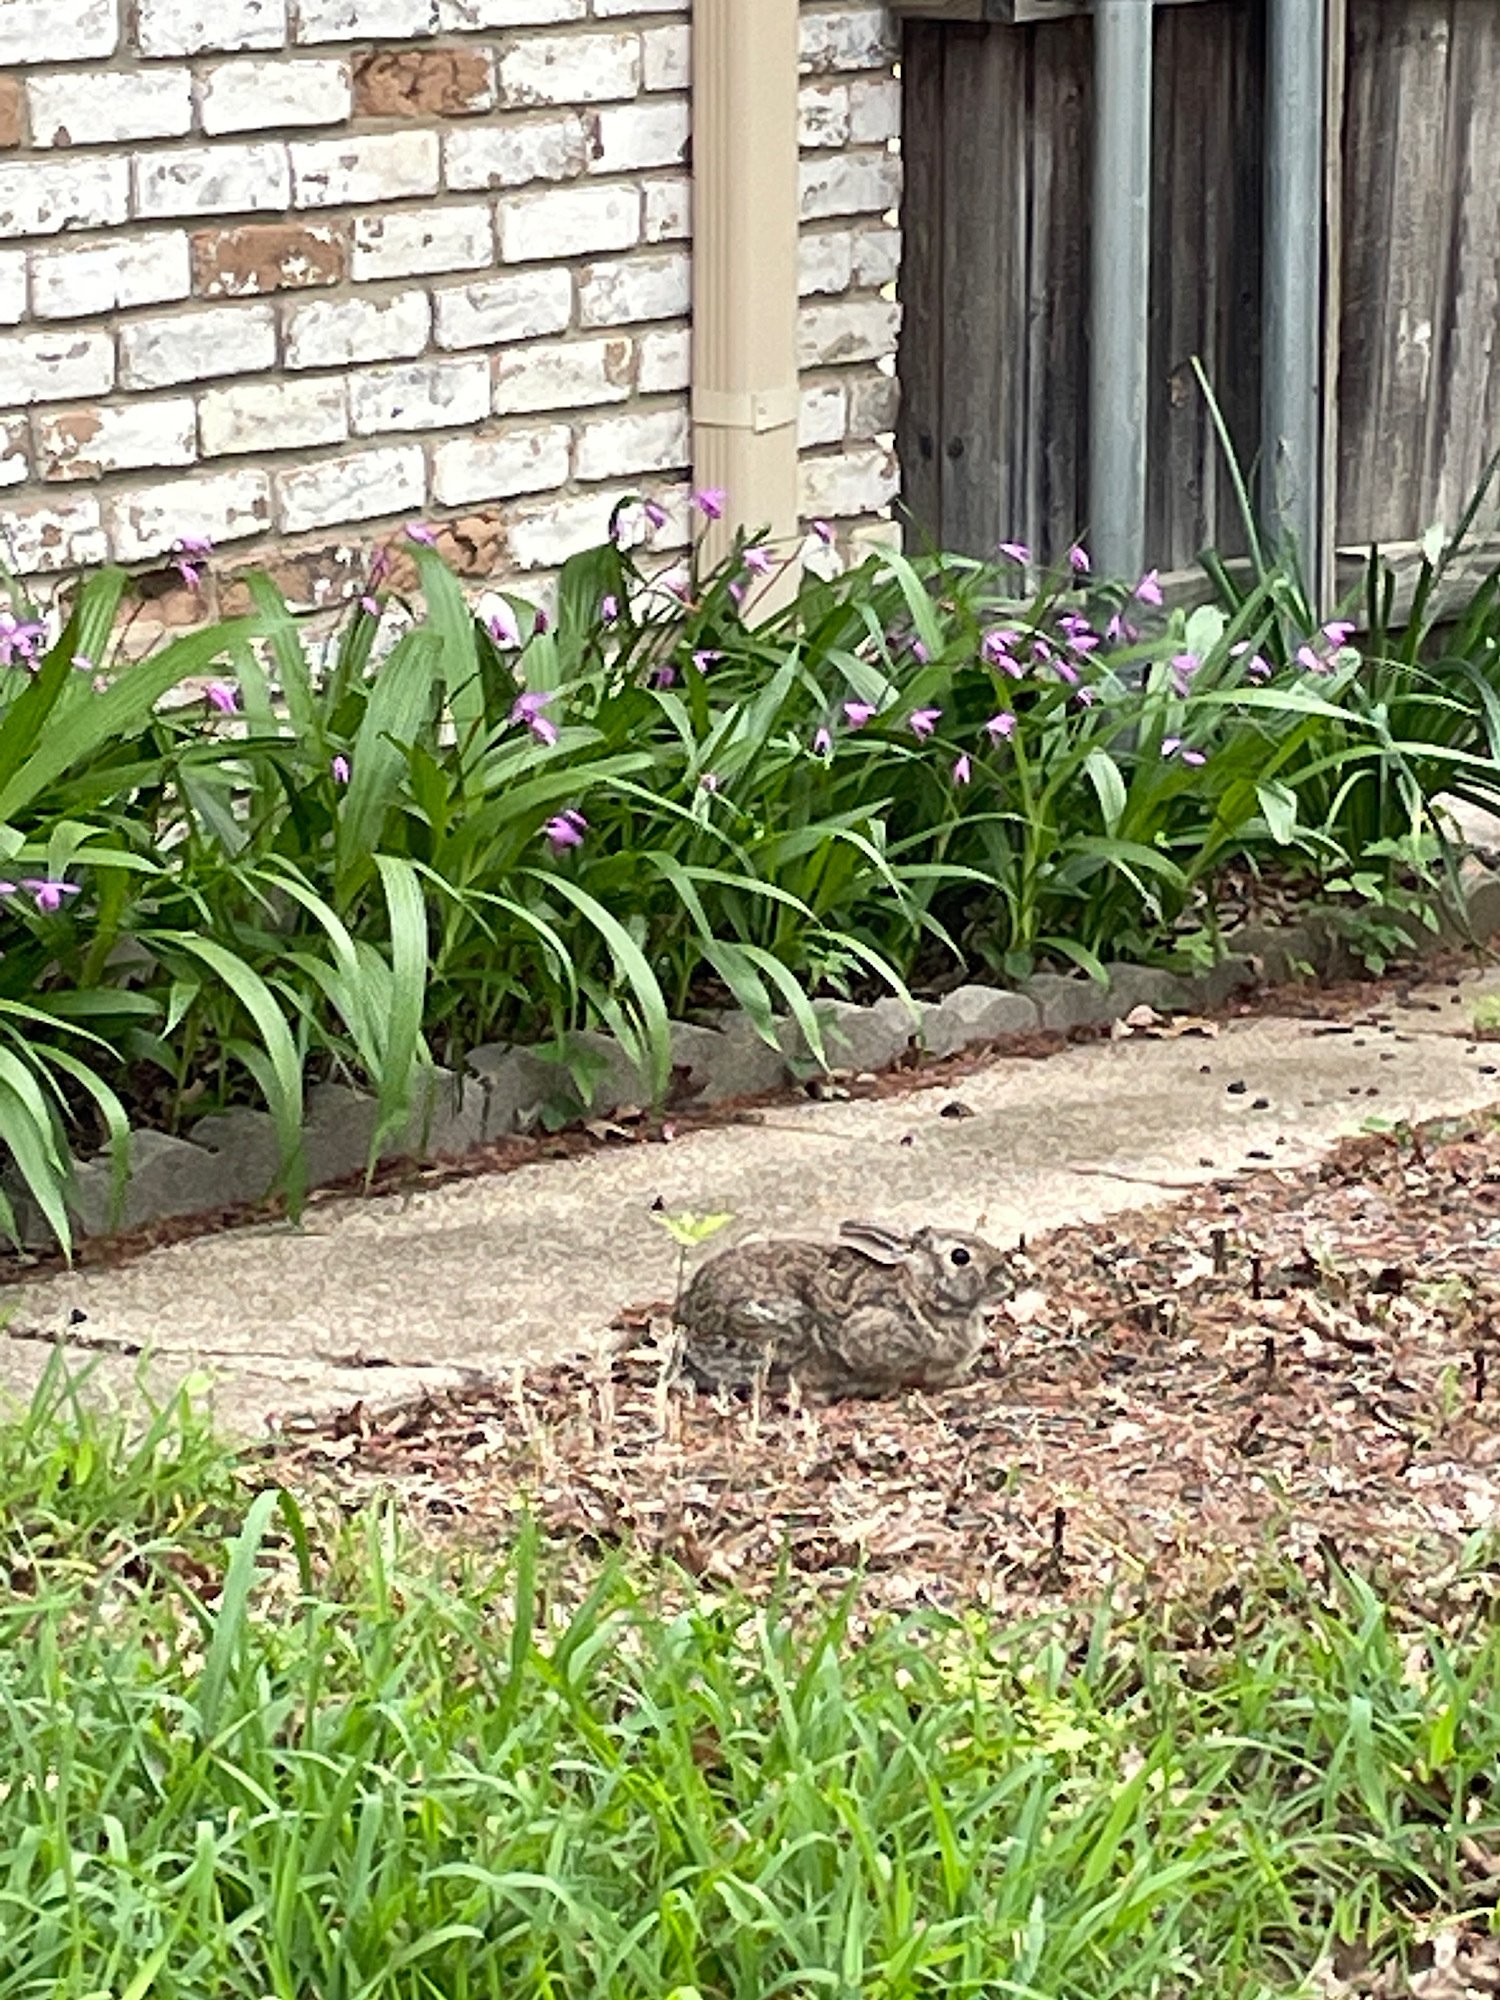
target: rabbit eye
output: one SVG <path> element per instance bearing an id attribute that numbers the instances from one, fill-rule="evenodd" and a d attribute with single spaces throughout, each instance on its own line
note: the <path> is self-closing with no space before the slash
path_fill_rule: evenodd
<path id="1" fill-rule="evenodd" d="M 965 1248 L 961 1246 L 954 1248 L 951 1254 L 951 1262 L 957 1266 L 965 1266 L 971 1262 L 971 1253 Z"/>

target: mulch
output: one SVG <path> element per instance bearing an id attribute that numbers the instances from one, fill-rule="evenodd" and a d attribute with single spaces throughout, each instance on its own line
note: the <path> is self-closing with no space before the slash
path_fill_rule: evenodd
<path id="1" fill-rule="evenodd" d="M 705 1396 L 674 1381 L 669 1301 L 645 1302 L 620 1318 L 612 1355 L 554 1364 L 378 1413 L 362 1404 L 290 1431 L 274 1446 L 284 1477 L 332 1478 L 344 1494 L 394 1485 L 418 1520 L 466 1540 L 503 1541 L 522 1506 L 534 1510 L 564 1553 L 623 1549 L 756 1590 L 782 1566 L 819 1592 L 863 1571 L 865 1609 L 989 1605 L 1011 1616 L 1092 1598 L 1123 1581 L 1160 1602 L 1182 1593 L 1232 1606 L 1245 1573 L 1270 1554 L 1317 1572 L 1340 1564 L 1400 1581 L 1430 1604 L 1446 1590 L 1500 1589 L 1500 1566 L 1481 1534 L 1500 1525 L 1500 1114 L 1352 1140 L 1316 1169 L 1265 1172 L 1204 1188 L 1172 1204 L 1048 1235 L 1019 1256 L 1020 1293 L 994 1320 L 994 1343 L 968 1382 L 948 1392 L 823 1406 Z"/>

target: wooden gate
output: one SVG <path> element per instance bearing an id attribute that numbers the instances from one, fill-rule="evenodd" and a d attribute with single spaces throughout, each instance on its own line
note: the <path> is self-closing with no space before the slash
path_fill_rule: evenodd
<path id="1" fill-rule="evenodd" d="M 904 54 L 906 217 L 901 358 L 903 498 L 915 540 L 978 554 L 1017 538 L 1053 557 L 1087 524 L 1087 348 L 1093 42 L 1086 12 L 1048 0 L 1047 17 L 1016 25 L 951 17 L 998 10 L 993 0 L 907 0 L 923 14 L 906 22 Z M 1433 522 L 1454 523 L 1500 439 L 1500 4 L 1495 0 L 1333 0 L 1327 216 L 1324 536 L 1340 549 L 1416 542 Z M 1207 544 L 1232 553 L 1244 547 L 1233 486 L 1190 364 L 1201 356 L 1248 475 L 1259 448 L 1265 0 L 1202 0 L 1159 8 L 1156 21 L 1147 544 L 1152 564 L 1184 569 Z"/>

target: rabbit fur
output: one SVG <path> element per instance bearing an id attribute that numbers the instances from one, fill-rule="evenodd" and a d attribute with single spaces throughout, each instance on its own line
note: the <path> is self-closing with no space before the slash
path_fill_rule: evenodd
<path id="1" fill-rule="evenodd" d="M 796 1239 L 752 1241 L 731 1247 L 708 1260 L 693 1277 L 679 1308 L 684 1368 L 701 1386 L 729 1387 L 794 1378 L 800 1393 L 819 1398 L 886 1395 L 910 1387 L 944 1387 L 966 1374 L 986 1340 L 985 1306 L 1011 1294 L 1007 1255 L 976 1235 L 924 1228 L 909 1236 L 867 1223 L 848 1222 L 834 1245 Z"/>

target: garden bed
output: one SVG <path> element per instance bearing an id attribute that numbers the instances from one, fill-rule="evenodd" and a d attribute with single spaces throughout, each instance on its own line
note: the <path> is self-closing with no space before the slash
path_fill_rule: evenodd
<path id="1" fill-rule="evenodd" d="M 621 1349 L 608 1366 L 579 1360 L 377 1415 L 358 1405 L 290 1442 L 284 1466 L 329 1469 L 354 1494 L 393 1484 L 418 1516 L 466 1538 L 506 1539 L 523 1504 L 586 1561 L 617 1545 L 671 1558 L 698 1576 L 755 1590 L 771 1585 L 784 1558 L 804 1585 L 835 1588 L 863 1569 L 869 1600 L 899 1609 L 983 1604 L 1011 1616 L 1120 1585 L 1155 1596 L 1213 1596 L 1232 1623 L 1237 1578 L 1270 1551 L 1308 1571 L 1367 1565 L 1425 1603 L 1454 1589 L 1500 1588 L 1500 1571 L 1465 1567 L 1500 1524 L 1500 1114 L 1472 1121 L 1355 1140 L 1317 1171 L 1262 1174 L 1106 1225 L 1064 1230 L 1029 1247 L 1020 1298 L 995 1319 L 995 1341 L 970 1383 L 945 1393 L 809 1409 L 706 1398 L 669 1382 L 669 1302 L 644 1302 L 621 1320 Z"/>

